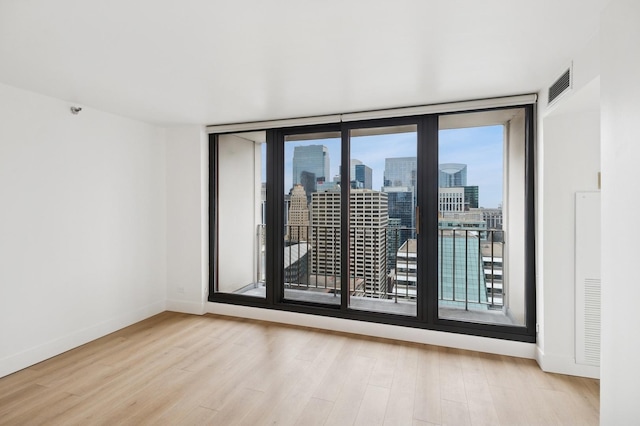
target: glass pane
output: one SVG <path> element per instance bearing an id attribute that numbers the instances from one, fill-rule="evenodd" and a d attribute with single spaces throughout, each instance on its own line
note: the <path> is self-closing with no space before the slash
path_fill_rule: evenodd
<path id="1" fill-rule="evenodd" d="M 506 230 L 503 226 L 507 219 L 505 205 L 515 202 L 516 194 L 523 200 L 524 187 L 518 187 L 513 196 L 508 193 L 504 184 L 509 147 L 524 146 L 524 127 L 519 138 L 515 123 L 511 123 L 518 110 L 503 110 L 441 117 L 439 135 L 438 254 L 438 275 L 439 317 L 470 322 L 516 325 L 524 325 L 524 314 L 521 319 L 513 315 L 517 311 L 524 311 L 524 278 L 507 280 L 505 258 L 509 257 L 515 268 L 518 261 L 513 257 L 505 256 L 509 248 L 505 246 Z M 523 235 L 523 228 L 515 233 Z M 510 284 L 513 292 L 506 292 Z M 524 186 L 524 177 L 519 182 Z M 524 157 L 519 162 L 524 165 Z"/>
<path id="2" fill-rule="evenodd" d="M 216 291 L 223 293 L 232 293 L 265 298 L 265 220 L 264 208 L 266 201 L 266 153 L 265 132 L 249 132 L 229 135 L 220 135 L 218 139 L 217 154 L 217 268 Z"/>
<path id="3" fill-rule="evenodd" d="M 284 278 L 284 291 L 286 300 L 299 300 L 327 304 L 340 304 L 340 234 L 340 223 L 341 219 L 339 169 L 341 162 L 341 137 L 339 132 L 319 134 L 290 135 L 285 137 L 285 187 Z"/>
<path id="4" fill-rule="evenodd" d="M 350 137 L 350 281 L 349 306 L 355 309 L 415 316 L 417 312 L 417 251 L 415 221 L 417 178 L 417 125 L 351 130 Z"/>

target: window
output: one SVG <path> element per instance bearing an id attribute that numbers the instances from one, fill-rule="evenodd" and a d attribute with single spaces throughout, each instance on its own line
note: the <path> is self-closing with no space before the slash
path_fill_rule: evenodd
<path id="1" fill-rule="evenodd" d="M 257 132 L 211 135 L 212 260 L 210 300 L 298 311 L 308 313 L 534 342 L 535 306 L 533 220 L 533 162 L 532 105 L 442 114 L 440 113 L 309 126 L 279 128 Z"/>

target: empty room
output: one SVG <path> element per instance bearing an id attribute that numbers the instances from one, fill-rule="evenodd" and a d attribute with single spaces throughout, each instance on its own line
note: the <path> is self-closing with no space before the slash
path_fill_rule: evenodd
<path id="1" fill-rule="evenodd" d="M 634 228 L 620 225 L 640 209 L 635 185 L 640 149 L 635 123 L 640 112 L 640 4 L 634 0 L 487 1 L 274 1 L 7 1 L 0 3 L 0 424 L 335 424 L 344 425 L 515 424 L 637 424 L 637 367 L 640 289 L 634 278 L 638 252 Z"/>

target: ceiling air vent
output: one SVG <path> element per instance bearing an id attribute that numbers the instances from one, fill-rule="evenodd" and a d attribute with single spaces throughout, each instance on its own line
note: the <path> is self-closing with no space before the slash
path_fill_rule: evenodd
<path id="1" fill-rule="evenodd" d="M 548 104 L 551 104 L 563 94 L 568 91 L 571 87 L 572 83 L 571 79 L 572 75 L 571 71 L 571 67 L 569 67 L 551 86 L 548 90 Z"/>

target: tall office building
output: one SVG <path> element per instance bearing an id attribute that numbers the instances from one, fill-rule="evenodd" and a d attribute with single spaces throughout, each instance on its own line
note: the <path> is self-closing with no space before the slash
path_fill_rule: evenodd
<path id="1" fill-rule="evenodd" d="M 328 149 L 325 145 L 308 145 L 304 146 L 298 146 L 294 147 L 292 163 L 293 168 L 292 173 L 292 184 L 302 184 L 307 194 L 310 194 L 316 191 L 317 181 L 324 182 L 329 180 L 330 172 L 330 161 Z"/>
<path id="2" fill-rule="evenodd" d="M 387 298 L 387 246 L 388 204 L 387 193 L 366 189 L 360 190 L 352 190 L 350 196 L 350 220 L 351 234 L 350 238 L 351 252 L 351 277 L 356 282 L 363 281 L 365 286 L 354 294 L 376 298 Z"/>
<path id="3" fill-rule="evenodd" d="M 356 171 L 355 173 L 355 168 L 357 165 L 361 165 L 363 164 L 362 161 L 358 160 L 359 159 L 352 158 L 350 161 L 350 177 L 353 181 Z"/>
<path id="4" fill-rule="evenodd" d="M 295 184 L 290 195 L 290 200 L 286 239 L 290 242 L 308 241 L 309 217 L 309 211 L 307 203 L 307 196 L 303 186 L 300 184 Z"/>
<path id="5" fill-rule="evenodd" d="M 341 267 L 340 219 L 341 215 L 340 199 L 341 191 L 326 191 L 311 194 L 310 216 L 311 230 L 310 240 L 312 248 L 311 253 L 311 270 L 312 274 L 340 278 Z"/>
<path id="6" fill-rule="evenodd" d="M 396 187 L 400 186 L 405 187 L 416 187 L 417 179 L 417 157 L 400 157 L 396 158 L 385 158 L 384 182 L 383 185 Z"/>
<path id="7" fill-rule="evenodd" d="M 448 187 L 463 187 L 467 185 L 467 164 L 451 163 L 439 164 L 439 187 L 443 188 Z"/>
<path id="8" fill-rule="evenodd" d="M 395 263 L 396 253 L 399 247 L 410 238 L 415 238 L 415 193 L 413 187 L 384 187 L 383 190 L 387 195 L 388 203 L 388 214 L 390 223 L 389 232 L 389 245 L 387 265 L 389 270 L 395 268 Z M 391 226 L 392 222 L 394 226 Z"/>
<path id="9" fill-rule="evenodd" d="M 476 184 L 476 186 L 464 186 L 464 194 L 465 210 L 468 210 L 472 208 L 478 208 L 479 204 L 479 188 Z"/>
<path id="10" fill-rule="evenodd" d="M 401 220 L 400 218 L 389 217 L 388 221 L 387 236 L 387 269 L 389 273 L 397 267 L 396 262 L 396 255 L 399 248 L 403 243 L 403 237 L 401 234 L 402 231 Z"/>
<path id="11" fill-rule="evenodd" d="M 305 193 L 309 195 L 317 190 L 317 184 L 316 177 L 315 173 L 311 172 L 305 170 L 301 172 L 300 171 L 299 182 L 294 183 L 294 185 L 298 184 L 302 185 L 305 190 Z"/>
<path id="12" fill-rule="evenodd" d="M 360 160 L 356 159 L 351 159 L 350 162 L 350 185 L 352 189 L 372 189 L 372 169 L 364 164 Z M 341 178 L 340 174 L 334 176 L 333 181 L 334 184 L 338 184 L 341 182 Z"/>
<path id="13" fill-rule="evenodd" d="M 399 227 L 390 228 L 389 232 L 394 234 L 389 239 L 388 256 L 387 261 L 389 270 L 395 268 L 396 254 L 399 247 L 410 238 L 414 235 L 415 217 L 417 175 L 417 157 L 385 158 L 384 182 L 383 191 L 388 194 L 388 210 L 390 219 L 399 219 Z M 397 220 L 393 220 L 394 224 L 397 224 Z"/>
<path id="14" fill-rule="evenodd" d="M 356 188 L 365 189 L 372 189 L 372 169 L 364 164 L 359 164 L 355 166 L 354 174 L 351 176 L 352 182 L 354 181 L 357 183 Z"/>
<path id="15" fill-rule="evenodd" d="M 365 189 L 357 189 L 350 192 L 350 257 L 351 281 L 358 284 L 350 289 L 353 295 L 380 298 L 386 298 L 387 286 L 387 226 L 388 222 L 387 203 L 387 193 Z M 311 207 L 311 268 L 313 274 L 340 277 L 340 191 L 327 191 L 313 193 Z"/>

